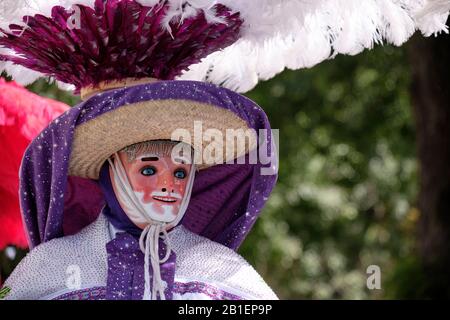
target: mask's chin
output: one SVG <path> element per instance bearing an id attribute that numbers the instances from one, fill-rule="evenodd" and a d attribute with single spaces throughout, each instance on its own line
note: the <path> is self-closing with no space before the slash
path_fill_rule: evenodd
<path id="1" fill-rule="evenodd" d="M 139 202 L 145 211 L 145 215 L 138 211 L 133 208 L 128 208 L 124 205 L 124 210 L 129 219 L 137 226 L 141 229 L 144 229 L 148 224 L 152 222 L 159 223 L 163 223 L 168 225 L 176 221 L 179 213 L 179 206 L 172 203 L 166 202 L 161 202 L 156 200 L 152 200 L 145 203 L 141 201 Z"/>
<path id="2" fill-rule="evenodd" d="M 177 213 L 178 209 L 176 208 L 171 204 L 165 204 L 159 205 L 155 210 L 155 206 L 154 203 L 150 203 L 143 205 L 145 211 L 149 218 L 154 221 L 158 222 L 169 223 L 175 221 L 177 217 Z"/>
<path id="3" fill-rule="evenodd" d="M 155 222 L 170 223 L 176 220 L 177 216 L 179 212 L 180 205 L 179 204 L 180 200 L 174 197 L 163 195 L 156 195 L 152 196 L 152 200 L 145 202 L 143 200 L 144 194 L 140 192 L 135 192 L 135 193 L 141 204 L 148 218 Z"/>
<path id="4" fill-rule="evenodd" d="M 149 212 L 147 209 L 146 212 L 148 216 L 151 220 L 152 221 L 159 223 L 163 223 L 169 226 L 173 222 L 177 219 L 177 215 L 169 214 L 162 215 L 158 213 L 153 212 Z M 140 217 L 135 217 L 129 216 L 130 220 L 137 226 L 141 229 L 144 229 L 149 223 L 147 219 L 143 219 Z"/>

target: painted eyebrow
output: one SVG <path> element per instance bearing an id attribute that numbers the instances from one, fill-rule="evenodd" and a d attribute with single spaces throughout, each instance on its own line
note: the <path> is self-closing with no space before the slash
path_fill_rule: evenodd
<path id="1" fill-rule="evenodd" d="M 154 156 L 150 157 L 145 157 L 141 158 L 141 161 L 158 161 L 159 159 L 158 157 Z"/>

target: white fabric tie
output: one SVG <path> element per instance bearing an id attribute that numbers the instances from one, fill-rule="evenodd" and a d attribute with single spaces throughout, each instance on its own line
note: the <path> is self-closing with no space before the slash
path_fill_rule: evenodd
<path id="1" fill-rule="evenodd" d="M 171 248 L 169 238 L 163 224 L 148 224 L 141 234 L 139 241 L 141 251 L 144 253 L 144 277 L 145 283 L 143 300 L 157 299 L 158 294 L 161 300 L 165 300 L 165 295 L 164 290 L 165 290 L 161 276 L 160 269 L 160 264 L 165 262 L 170 258 Z M 163 233 L 163 239 L 166 244 L 166 254 L 164 258 L 160 260 L 159 257 L 159 238 L 161 233 Z M 153 273 L 153 283 L 151 295 L 150 294 L 150 290 L 149 259 L 151 262 Z"/>

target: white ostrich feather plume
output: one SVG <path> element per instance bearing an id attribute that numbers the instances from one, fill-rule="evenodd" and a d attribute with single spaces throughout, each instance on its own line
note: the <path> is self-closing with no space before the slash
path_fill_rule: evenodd
<path id="1" fill-rule="evenodd" d="M 178 78 L 211 82 L 239 92 L 249 91 L 261 80 L 268 80 L 287 68 L 292 69 L 309 68 L 338 54 L 347 54 L 354 55 L 377 44 L 388 43 L 400 46 L 418 30 L 425 36 L 435 35 L 441 32 L 449 32 L 446 23 L 450 9 L 450 0 L 166 0 L 172 5 L 161 25 L 170 32 L 168 23 L 174 18 L 186 19 L 202 9 L 208 22 L 222 22 L 215 15 L 213 5 L 220 3 L 239 13 L 244 21 L 240 38 L 237 42 L 223 50 L 209 55 Z M 0 5 L 0 28 L 6 29 L 10 23 L 22 24 L 23 16 L 38 13 L 49 16 L 53 6 L 58 5 L 68 8 L 75 4 L 81 4 L 93 6 L 94 0 L 1 0 Z M 0 70 L 4 70 L 19 82 L 27 84 L 42 76 L 33 71 L 6 63 L 0 63 Z M 141 4 L 151 6 L 157 5 L 161 1 L 155 0 L 137 0 Z M 0 48 L 0 53 L 6 49 Z"/>

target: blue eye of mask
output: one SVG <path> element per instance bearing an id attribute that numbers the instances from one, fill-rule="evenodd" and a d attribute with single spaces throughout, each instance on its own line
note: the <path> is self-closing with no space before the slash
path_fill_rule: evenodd
<path id="1" fill-rule="evenodd" d="M 141 174 L 145 176 L 150 176 L 155 174 L 156 173 L 156 169 L 153 167 L 146 167 L 141 170 Z"/>
<path id="2" fill-rule="evenodd" d="M 183 169 L 178 169 L 174 172 L 174 176 L 179 179 L 184 179 L 186 176 L 186 171 Z"/>

